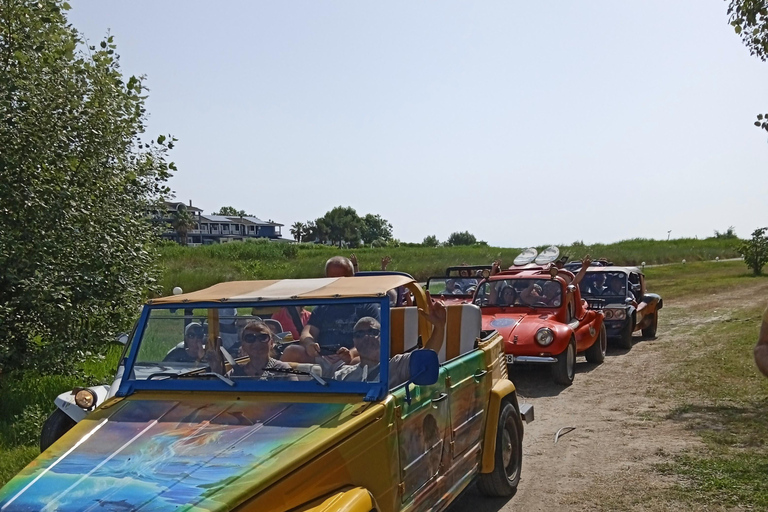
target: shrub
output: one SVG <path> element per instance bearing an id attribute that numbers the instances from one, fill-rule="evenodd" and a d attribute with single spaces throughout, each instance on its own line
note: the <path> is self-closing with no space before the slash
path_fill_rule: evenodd
<path id="1" fill-rule="evenodd" d="M 455 232 L 450 235 L 446 243 L 449 246 L 462 246 L 473 245 L 477 242 L 476 237 L 467 231 L 463 232 Z"/>
<path id="2" fill-rule="evenodd" d="M 757 276 L 762 274 L 762 268 L 768 261 L 768 238 L 765 234 L 768 229 L 768 227 L 762 227 L 755 230 L 752 234 L 752 238 L 740 244 L 738 250 L 743 256 L 746 264 L 752 270 L 754 275 Z"/>

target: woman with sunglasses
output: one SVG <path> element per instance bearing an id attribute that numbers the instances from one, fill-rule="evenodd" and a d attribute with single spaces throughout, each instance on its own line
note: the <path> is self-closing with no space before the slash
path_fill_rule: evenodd
<path id="1" fill-rule="evenodd" d="M 234 376 L 247 376 L 259 378 L 264 380 L 268 378 L 284 378 L 288 380 L 297 380 L 296 375 L 286 374 L 278 370 L 289 370 L 293 368 L 288 364 L 271 357 L 273 346 L 273 333 L 265 323 L 257 321 L 248 321 L 241 332 L 239 338 L 242 354 L 249 357 L 245 365 L 235 365 L 230 374 Z M 269 369 L 275 369 L 279 371 L 270 372 Z"/>

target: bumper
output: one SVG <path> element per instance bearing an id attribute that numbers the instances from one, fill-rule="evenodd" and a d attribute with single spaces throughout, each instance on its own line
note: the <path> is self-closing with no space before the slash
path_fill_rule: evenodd
<path id="1" fill-rule="evenodd" d="M 608 337 L 620 337 L 629 322 L 626 320 L 615 321 L 606 320 L 604 323 L 606 331 Z"/>
<path id="2" fill-rule="evenodd" d="M 512 354 L 506 354 L 507 364 L 551 364 L 557 362 L 557 360 L 555 357 L 547 356 L 516 356 Z"/>

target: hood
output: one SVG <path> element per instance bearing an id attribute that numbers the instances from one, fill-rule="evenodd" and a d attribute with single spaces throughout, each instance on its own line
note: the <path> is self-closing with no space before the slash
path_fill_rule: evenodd
<path id="1" fill-rule="evenodd" d="M 211 400 L 205 401 L 136 399 L 136 394 L 106 411 L 98 411 L 77 425 L 0 490 L 0 508 L 1 512 L 24 511 L 94 511 L 229 510 L 257 492 L 277 476 L 289 470 L 320 445 L 326 445 L 353 423 L 361 422 L 362 417 L 350 415 L 361 403 L 301 403 L 270 401 Z"/>
<path id="2" fill-rule="evenodd" d="M 496 330 L 501 334 L 505 341 L 515 342 L 514 337 L 517 336 L 517 343 L 522 343 L 533 342 L 533 337 L 538 329 L 542 327 L 548 327 L 553 328 L 553 324 L 558 323 L 554 321 L 554 315 L 550 312 L 540 312 L 516 313 L 509 312 L 490 314 L 483 314 L 483 330 Z"/>

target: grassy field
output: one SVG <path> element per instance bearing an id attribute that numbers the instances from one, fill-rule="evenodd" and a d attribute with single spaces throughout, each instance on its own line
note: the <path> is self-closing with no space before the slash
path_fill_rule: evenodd
<path id="1" fill-rule="evenodd" d="M 222 281 L 245 279 L 268 279 L 322 277 L 325 262 L 329 257 L 340 254 L 347 256 L 353 251 L 358 258 L 361 270 L 379 270 L 382 257 L 389 255 L 393 260 L 387 269 L 407 272 L 421 282 L 430 276 L 444 275 L 445 267 L 462 264 L 489 264 L 499 257 L 505 265 L 509 266 L 522 249 L 516 248 L 497 248 L 485 246 L 441 247 L 404 246 L 387 248 L 361 248 L 352 250 L 309 244 L 231 243 L 199 247 L 182 247 L 171 243 L 163 247 L 161 262 L 165 270 L 162 285 L 164 294 L 169 294 L 173 287 L 180 286 L 186 291 L 194 291 Z M 678 239 L 667 241 L 636 239 L 610 244 L 585 245 L 580 243 L 559 246 L 562 253 L 576 260 L 589 253 L 593 258 L 606 258 L 619 265 L 639 265 L 645 261 L 647 265 L 685 261 L 691 262 L 739 257 L 736 249 L 737 239 Z"/>

